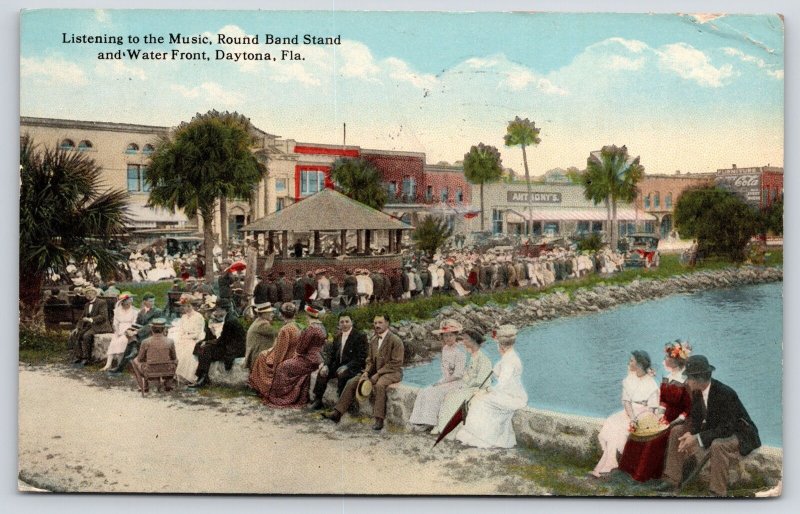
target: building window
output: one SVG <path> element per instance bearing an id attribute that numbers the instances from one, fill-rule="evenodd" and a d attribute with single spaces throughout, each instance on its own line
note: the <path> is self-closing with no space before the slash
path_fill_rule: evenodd
<path id="1" fill-rule="evenodd" d="M 301 172 L 301 196 L 306 196 L 314 194 L 320 191 L 324 188 L 325 180 L 325 174 L 323 171 L 305 170 Z"/>
<path id="2" fill-rule="evenodd" d="M 87 151 L 92 150 L 93 146 L 91 142 L 87 140 L 83 140 L 79 142 L 78 146 L 78 150 L 81 151 Z"/>
<path id="3" fill-rule="evenodd" d="M 464 199 L 463 191 L 462 188 L 458 187 L 456 191 L 456 201 L 459 203 L 463 203 Z"/>
<path id="4" fill-rule="evenodd" d="M 426 200 L 427 202 L 431 202 L 433 197 L 433 186 L 429 185 L 428 185 L 426 189 Z"/>
<path id="5" fill-rule="evenodd" d="M 138 153 L 139 149 L 138 145 L 134 143 L 131 143 L 127 145 L 125 152 L 127 154 L 134 154 Z"/>
<path id="6" fill-rule="evenodd" d="M 591 228 L 592 233 L 601 233 L 603 230 L 603 222 L 597 221 L 593 221 L 592 224 L 592 230 Z"/>
<path id="7" fill-rule="evenodd" d="M 285 198 L 281 197 L 276 200 L 276 211 L 280 211 L 284 208 Z"/>
<path id="8" fill-rule="evenodd" d="M 276 179 L 275 184 L 275 188 L 276 192 L 285 192 L 287 189 L 287 184 L 286 179 Z"/>
<path id="9" fill-rule="evenodd" d="M 586 235 L 590 230 L 590 226 L 591 222 L 587 221 L 578 221 L 577 224 L 577 234 L 581 236 Z"/>
<path id="10" fill-rule="evenodd" d="M 396 197 L 397 195 L 397 183 L 396 181 L 392 181 L 387 184 L 387 194 L 390 201 Z"/>
<path id="11" fill-rule="evenodd" d="M 448 201 L 449 197 L 448 187 L 444 186 L 441 190 L 441 194 L 440 198 L 443 203 Z"/>
<path id="12" fill-rule="evenodd" d="M 559 222 L 545 222 L 543 226 L 543 235 L 551 237 L 559 235 L 560 229 Z"/>
<path id="13" fill-rule="evenodd" d="M 498 234 L 503 232 L 503 210 L 493 209 L 492 214 L 492 230 L 493 234 Z"/>
<path id="14" fill-rule="evenodd" d="M 648 193 L 649 194 L 644 197 L 644 205 L 645 209 L 650 209 L 651 205 L 651 195 Z"/>
<path id="15" fill-rule="evenodd" d="M 146 181 L 147 166 L 144 166 L 132 164 L 128 164 L 127 169 L 127 176 L 128 192 L 148 192 L 151 190 L 151 186 Z"/>
<path id="16" fill-rule="evenodd" d="M 635 222 L 622 221 L 618 223 L 619 231 L 619 236 L 623 236 L 635 233 L 636 231 L 636 226 Z"/>
<path id="17" fill-rule="evenodd" d="M 654 198 L 653 203 L 655 209 L 660 209 L 660 194 L 659 192 L 655 192 L 654 194 Z"/>
<path id="18" fill-rule="evenodd" d="M 66 150 L 71 150 L 75 148 L 75 146 L 74 142 L 70 139 L 64 139 L 60 144 L 60 148 Z"/>
<path id="19" fill-rule="evenodd" d="M 413 201 L 416 197 L 416 182 L 413 177 L 409 176 L 404 176 L 402 184 L 402 193 L 406 200 Z"/>
<path id="20" fill-rule="evenodd" d="M 143 154 L 148 156 L 154 153 L 155 149 L 153 145 L 151 144 L 145 144 L 142 151 Z"/>
<path id="21" fill-rule="evenodd" d="M 665 208 L 667 209 L 671 209 L 672 207 L 672 195 L 671 193 L 667 193 L 665 197 Z"/>
<path id="22" fill-rule="evenodd" d="M 654 222 L 650 221 L 648 221 L 644 223 L 644 232 L 647 233 L 654 233 L 655 231 L 655 226 Z"/>

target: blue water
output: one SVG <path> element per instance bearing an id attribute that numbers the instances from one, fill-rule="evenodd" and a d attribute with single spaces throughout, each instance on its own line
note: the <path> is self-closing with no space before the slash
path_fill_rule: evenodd
<path id="1" fill-rule="evenodd" d="M 759 429 L 763 445 L 782 447 L 782 282 L 707 291 L 686 295 L 678 295 L 584 316 L 560 319 L 524 328 L 519 333 L 516 346 L 524 366 L 523 378 L 531 406 L 575 414 L 602 417 L 621 409 L 621 382 L 625 375 L 630 352 L 638 348 L 650 354 L 658 383 L 665 372 L 662 365 L 664 344 L 677 338 L 688 339 L 694 348 L 694 353 L 706 355 L 715 368 L 714 377 L 735 389 Z M 404 382 L 420 386 L 430 385 L 439 378 L 439 357 L 434 362 L 405 370 Z M 500 359 L 495 344 L 487 341 L 483 349 L 495 364 Z"/>

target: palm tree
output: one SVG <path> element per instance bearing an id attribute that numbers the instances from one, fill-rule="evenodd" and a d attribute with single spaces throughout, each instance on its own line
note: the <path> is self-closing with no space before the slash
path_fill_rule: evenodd
<path id="1" fill-rule="evenodd" d="M 128 193 L 120 190 L 103 191 L 101 168 L 86 154 L 58 147 L 41 149 L 26 135 L 20 141 L 20 221 L 19 258 L 20 300 L 24 307 L 21 317 L 30 319 L 39 306 L 42 285 L 49 272 L 65 273 L 67 265 L 72 261 L 79 267 L 94 266 L 105 277 L 113 276 L 120 255 L 109 248 L 108 241 L 124 232 L 130 221 L 127 214 Z"/>
<path id="2" fill-rule="evenodd" d="M 640 163 L 640 157 L 630 158 L 626 146 L 618 147 L 614 145 L 603 146 L 600 152 L 592 152 L 587 160 L 587 171 L 580 177 L 584 187 L 585 197 L 595 203 L 605 202 L 610 221 L 609 226 L 609 239 L 612 250 L 616 250 L 618 242 L 617 219 L 617 201 L 631 202 L 635 199 L 638 192 L 637 183 L 643 178 L 644 168 Z"/>
<path id="3" fill-rule="evenodd" d="M 465 176 L 470 183 L 480 185 L 481 227 L 481 231 L 484 231 L 484 184 L 499 181 L 503 172 L 500 153 L 496 147 L 480 143 L 476 146 L 472 146 L 467 154 L 465 154 L 463 163 Z"/>
<path id="4" fill-rule="evenodd" d="M 448 227 L 446 220 L 439 216 L 431 216 L 429 215 L 416 225 L 414 232 L 412 234 L 412 238 L 416 243 L 418 249 L 426 253 L 431 259 L 438 249 L 452 234 L 452 229 Z"/>
<path id="5" fill-rule="evenodd" d="M 531 236 L 532 222 L 532 192 L 526 150 L 526 146 L 537 145 L 541 142 L 539 135 L 540 129 L 535 127 L 535 122 L 531 122 L 528 118 L 522 119 L 518 115 L 515 119 L 509 122 L 507 128 L 507 132 L 504 138 L 506 146 L 521 146 L 523 154 L 523 159 L 526 183 L 527 187 L 528 219 L 526 222 L 526 233 Z"/>
<path id="6" fill-rule="evenodd" d="M 338 190 L 352 199 L 381 211 L 388 199 L 387 191 L 382 184 L 382 179 L 379 170 L 367 160 L 360 158 L 355 159 L 347 158 L 339 158 L 332 165 L 330 175 Z"/>
<path id="7" fill-rule="evenodd" d="M 203 115 L 197 115 L 188 123 L 184 122 L 170 135 L 163 138 L 157 145 L 148 169 L 147 180 L 151 185 L 149 205 L 165 207 L 174 213 L 176 208 L 183 209 L 187 216 L 194 216 L 199 213 L 203 221 L 206 272 L 206 281 L 210 283 L 213 278 L 213 247 L 214 243 L 213 222 L 216 201 L 225 198 L 239 197 L 249 201 L 266 171 L 265 166 L 257 161 L 250 148 L 253 141 L 249 131 L 250 125 L 246 118 L 236 113 L 221 113 L 210 111 Z"/>

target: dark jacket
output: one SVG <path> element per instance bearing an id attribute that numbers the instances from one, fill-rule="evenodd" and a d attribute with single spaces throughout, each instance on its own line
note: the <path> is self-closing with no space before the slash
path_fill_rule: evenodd
<path id="1" fill-rule="evenodd" d="M 230 360 L 245 356 L 246 348 L 246 332 L 243 326 L 237 317 L 230 314 L 228 314 L 225 319 L 220 337 L 215 339 L 210 329 L 206 325 L 206 346 L 211 345 L 224 348 L 224 360 Z"/>
<path id="2" fill-rule="evenodd" d="M 83 317 L 93 318 L 90 326 L 85 326 L 86 329 L 91 328 L 95 334 L 104 333 L 109 333 L 113 331 L 109 320 L 107 303 L 104 300 L 97 298 L 91 306 L 88 302 L 84 307 Z"/>
<path id="3" fill-rule="evenodd" d="M 281 302 L 290 302 L 293 300 L 292 293 L 292 287 L 289 281 L 285 277 L 279 279 L 276 284 L 278 296 Z"/>
<path id="4" fill-rule="evenodd" d="M 292 299 L 295 300 L 301 300 L 301 301 L 305 299 L 305 288 L 306 280 L 304 276 L 300 276 L 295 278 L 292 291 Z"/>
<path id="5" fill-rule="evenodd" d="M 144 310 L 140 310 L 137 316 L 136 323 L 142 327 L 137 333 L 137 339 L 143 342 L 145 338 L 149 337 L 152 332 L 150 325 L 152 320 L 163 316 L 163 310 L 154 307 L 145 313 Z"/>
<path id="6" fill-rule="evenodd" d="M 344 279 L 343 288 L 344 286 L 343 295 L 346 296 L 350 296 L 352 297 L 357 296 L 357 284 L 358 286 L 357 278 L 353 275 L 346 275 Z"/>
<path id="7" fill-rule="evenodd" d="M 351 332 L 348 338 L 343 352 L 341 352 L 341 333 L 337 333 L 332 344 L 326 345 L 323 354 L 324 363 L 328 368 L 330 376 L 341 366 L 347 366 L 347 375 L 355 376 L 361 372 L 364 368 L 368 350 L 368 341 L 365 333 L 354 328 Z M 342 353 L 341 359 L 339 354 Z"/>
<path id="8" fill-rule="evenodd" d="M 254 303 L 259 304 L 267 302 L 273 303 L 269 300 L 268 287 L 269 282 L 265 280 L 261 280 L 255 287 L 253 291 L 253 299 Z"/>
<path id="9" fill-rule="evenodd" d="M 233 276 L 229 273 L 223 273 L 218 279 L 218 293 L 220 298 L 224 298 L 228 299 L 232 298 L 232 292 Z"/>
<path id="10" fill-rule="evenodd" d="M 758 430 L 734 390 L 728 386 L 712 378 L 708 398 L 707 412 L 704 417 L 704 403 L 700 392 L 693 394 L 691 411 L 689 420 L 691 424 L 691 434 L 698 434 L 705 448 L 709 448 L 714 439 L 730 437 L 735 434 L 739 440 L 740 446 L 739 450 L 741 455 L 746 455 L 761 445 Z"/>

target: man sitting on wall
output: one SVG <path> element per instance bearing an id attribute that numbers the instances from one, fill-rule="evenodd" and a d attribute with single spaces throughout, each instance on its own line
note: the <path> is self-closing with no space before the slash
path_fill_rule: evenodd
<path id="1" fill-rule="evenodd" d="M 323 357 L 324 363 L 317 376 L 314 391 L 315 399 L 312 405 L 313 409 L 317 410 L 323 407 L 322 401 L 329 379 L 337 378 L 337 394 L 341 395 L 348 381 L 363 371 L 368 350 L 366 335 L 360 330 L 354 328 L 352 320 L 349 314 L 344 313 L 339 315 L 338 325 L 340 330 L 335 337 L 333 343 L 326 345 L 323 351 Z"/>
<path id="2" fill-rule="evenodd" d="M 230 305 L 221 300 L 212 315 L 213 322 L 223 323 L 221 334 L 215 339 L 207 340 L 197 344 L 195 350 L 199 362 L 196 373 L 198 378 L 195 384 L 189 387 L 203 387 L 211 384 L 208 374 L 211 364 L 215 361 L 224 361 L 226 370 L 230 370 L 235 359 L 239 357 L 244 357 L 246 349 L 246 333 L 241 323 L 236 315 L 229 312 Z"/>

